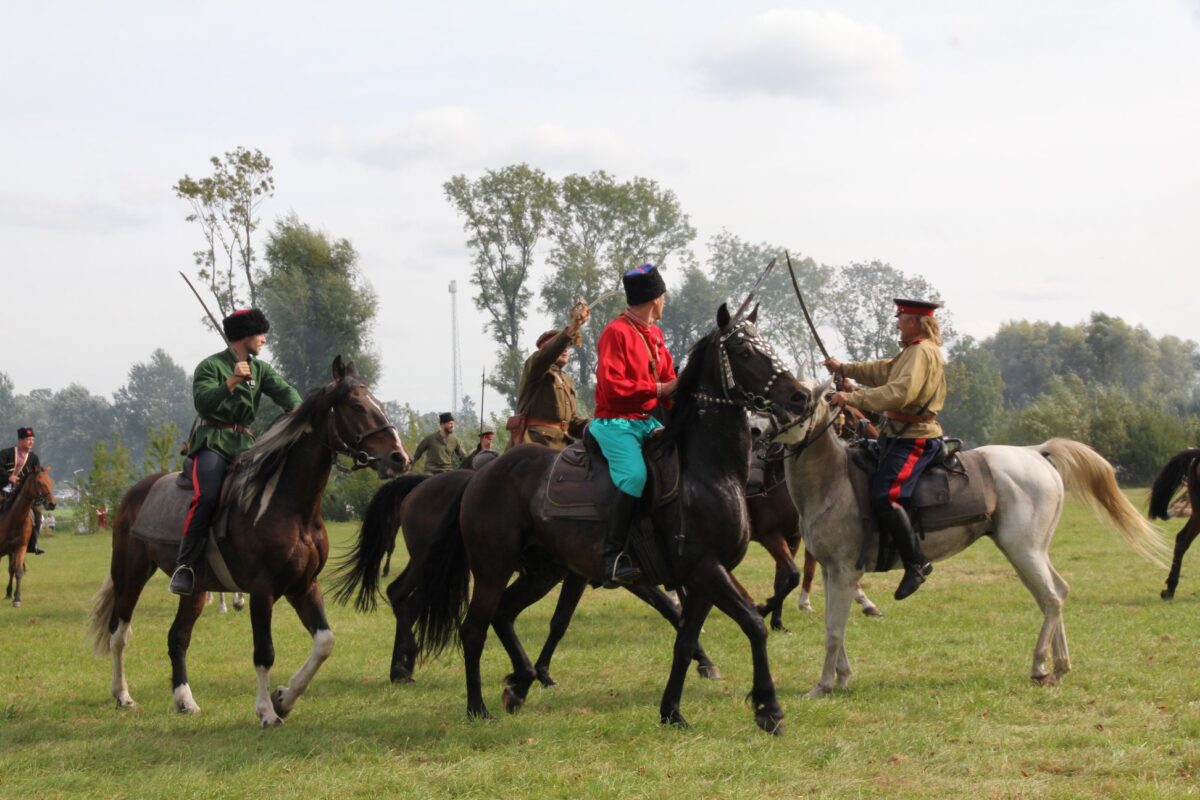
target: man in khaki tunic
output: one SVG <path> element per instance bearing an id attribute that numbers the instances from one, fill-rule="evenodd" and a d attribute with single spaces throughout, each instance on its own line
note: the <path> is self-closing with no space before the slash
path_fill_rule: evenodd
<path id="1" fill-rule="evenodd" d="M 917 590 L 933 568 L 922 552 L 906 509 L 923 470 L 943 453 L 942 429 L 936 418 L 943 407 L 947 393 L 939 323 L 933 315 L 940 304 L 916 300 L 895 299 L 897 324 L 901 340 L 901 352 L 892 359 L 843 364 L 832 358 L 824 363 L 831 373 L 839 372 L 867 387 L 833 394 L 832 401 L 839 406 L 883 414 L 886 420 L 880 435 L 880 463 L 870 482 L 871 508 L 881 529 L 890 535 L 904 564 L 905 574 L 894 596 L 899 601 Z"/>
<path id="2" fill-rule="evenodd" d="M 526 417 L 525 441 L 541 444 L 560 450 L 581 436 L 588 419 L 579 416 L 575 386 L 572 377 L 563 370 L 569 359 L 569 348 L 579 330 L 588 320 L 590 312 L 586 304 L 579 302 L 571 309 L 571 323 L 566 328 L 546 331 L 537 340 L 538 350 L 525 360 L 518 388 L 517 411 Z"/>
<path id="3" fill-rule="evenodd" d="M 423 456 L 427 455 L 425 463 L 425 473 L 438 474 L 452 470 L 466 459 L 468 455 L 460 441 L 454 433 L 455 423 L 452 413 L 444 412 L 439 415 L 439 429 L 425 437 L 419 444 L 412 458 L 414 464 Z"/>

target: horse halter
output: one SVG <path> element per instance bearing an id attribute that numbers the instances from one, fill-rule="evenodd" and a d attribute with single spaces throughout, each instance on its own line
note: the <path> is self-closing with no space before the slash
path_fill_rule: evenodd
<path id="1" fill-rule="evenodd" d="M 768 411 L 774 404 L 767 396 L 777 379 L 789 371 L 769 343 L 758 334 L 756 329 L 752 331 L 748 329 L 751 324 L 749 320 L 745 320 L 732 326 L 718 338 L 718 353 L 721 375 L 722 397 L 714 397 L 702 391 L 694 391 L 694 396 L 701 404 L 722 405 L 738 407 L 760 411 Z M 732 366 L 725 344 L 735 336 L 769 358 L 772 365 L 772 372 L 758 393 L 748 391 L 737 382 L 733 374 Z"/>
<path id="2" fill-rule="evenodd" d="M 330 414 L 333 420 L 330 430 L 330 440 L 327 444 L 333 456 L 333 465 L 339 472 L 348 473 L 374 465 L 379 459 L 358 448 L 366 438 L 380 432 L 388 430 L 397 431 L 396 426 L 389 421 L 364 431 L 355 431 L 352 443 L 348 444 L 337 430 L 338 424 L 337 403 L 330 407 Z M 347 456 L 354 462 L 349 468 L 343 466 L 338 459 L 339 454 Z M 349 388 L 353 388 L 359 383 L 355 382 Z"/>

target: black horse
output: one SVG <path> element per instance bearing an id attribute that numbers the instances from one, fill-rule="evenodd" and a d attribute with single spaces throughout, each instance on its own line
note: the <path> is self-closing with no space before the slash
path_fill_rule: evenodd
<path id="1" fill-rule="evenodd" d="M 778 703 L 767 656 L 767 628 L 754 606 L 741 595 L 729 572 L 743 558 L 750 538 L 745 496 L 751 439 L 746 412 L 749 407 L 779 406 L 798 413 L 808 409 L 810 393 L 782 365 L 755 329 L 756 313 L 734 320 L 723 305 L 717 315 L 717 328 L 694 346 L 678 383 L 675 408 L 662 439 L 664 445 L 678 447 L 682 473 L 679 500 L 653 512 L 654 526 L 670 542 L 680 530 L 686 534 L 681 551 L 672 546 L 667 557 L 678 584 L 685 589 L 682 625 L 676 636 L 671 672 L 659 708 L 663 723 L 685 725 L 679 704 L 688 664 L 692 660 L 701 626 L 714 604 L 737 622 L 750 641 L 754 676 L 750 695 L 756 722 L 763 730 L 778 732 L 784 715 Z M 507 711 L 521 708 L 536 674 L 510 622 L 558 581 L 563 567 L 598 585 L 602 580 L 601 546 L 604 523 L 545 518 L 539 511 L 555 452 L 545 447 L 516 447 L 473 477 L 445 514 L 413 603 L 421 651 L 434 654 L 447 646 L 457 629 L 464 650 L 469 717 L 489 717 L 481 692 L 480 663 L 488 626 L 494 626 L 514 665 L 502 695 Z M 556 569 L 530 570 L 530 562 L 555 564 Z M 509 579 L 519 569 L 527 579 L 508 586 Z M 469 578 L 475 578 L 467 607 Z"/>
<path id="2" fill-rule="evenodd" d="M 1166 581 L 1166 588 L 1160 593 L 1163 599 L 1173 599 L 1179 580 L 1183 556 L 1200 532 L 1200 449 L 1190 449 L 1181 452 L 1168 461 L 1153 484 L 1149 506 L 1150 519 L 1168 519 L 1170 515 L 1169 508 L 1173 494 L 1185 482 L 1191 509 L 1191 514 L 1183 529 L 1177 534 L 1171 568 Z"/>

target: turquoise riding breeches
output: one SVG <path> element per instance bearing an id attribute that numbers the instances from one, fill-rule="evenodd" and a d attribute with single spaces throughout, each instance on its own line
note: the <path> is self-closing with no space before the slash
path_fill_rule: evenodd
<path id="1" fill-rule="evenodd" d="M 641 420 L 618 418 L 594 419 L 587 429 L 596 440 L 609 464 L 612 481 L 622 491 L 637 498 L 642 496 L 647 480 L 647 472 L 643 454 L 643 444 L 654 430 L 663 426 L 655 418 Z"/>

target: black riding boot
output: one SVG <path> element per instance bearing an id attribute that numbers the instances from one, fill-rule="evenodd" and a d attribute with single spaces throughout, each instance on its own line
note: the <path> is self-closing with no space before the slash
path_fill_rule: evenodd
<path id="1" fill-rule="evenodd" d="M 190 596 L 194 589 L 194 567 L 204 556 L 207 535 L 207 531 L 193 531 L 182 539 L 176 568 L 169 583 L 169 591 L 174 594 L 184 596 Z"/>
<path id="2" fill-rule="evenodd" d="M 885 510 L 877 511 L 877 522 L 891 537 L 904 565 L 905 573 L 893 596 L 897 600 L 901 600 L 916 592 L 926 578 L 932 571 L 932 566 L 921 550 L 907 513 L 903 508 L 889 504 Z"/>
<path id="3" fill-rule="evenodd" d="M 36 555 L 44 554 L 45 551 L 38 546 L 38 542 L 41 525 L 41 521 L 39 517 L 35 522 L 32 528 L 32 532 L 27 549 L 27 551 Z"/>
<path id="4" fill-rule="evenodd" d="M 608 530 L 604 541 L 603 550 L 604 588 L 611 588 L 634 583 L 640 579 L 641 572 L 624 552 L 625 546 L 634 515 L 638 498 L 618 490 L 612 506 Z"/>

